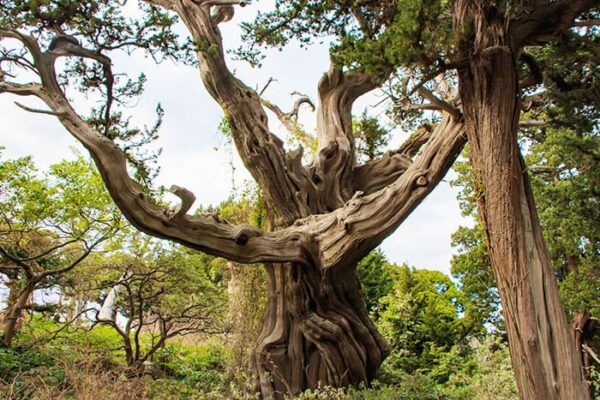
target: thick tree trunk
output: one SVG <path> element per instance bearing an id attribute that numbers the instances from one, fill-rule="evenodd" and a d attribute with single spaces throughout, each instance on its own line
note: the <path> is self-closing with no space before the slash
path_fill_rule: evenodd
<path id="1" fill-rule="evenodd" d="M 355 264 L 324 273 L 316 266 L 289 264 L 272 264 L 266 266 L 269 296 L 266 312 L 265 324 L 253 357 L 254 366 L 258 373 L 260 391 L 265 399 L 279 399 L 291 394 L 297 394 L 306 389 L 325 385 L 340 387 L 370 382 L 388 352 L 387 345 L 377 332 L 368 317 L 357 277 L 354 272 Z"/>
<path id="2" fill-rule="evenodd" d="M 5 316 L 2 324 L 3 326 L 3 334 L 0 341 L 0 345 L 10 347 L 15 334 L 17 332 L 19 320 L 21 319 L 23 310 L 27 305 L 34 291 L 35 285 L 30 283 L 15 297 L 11 289 L 11 293 L 14 299 L 14 302 L 8 304 L 8 308 L 5 312 Z"/>
<path id="3" fill-rule="evenodd" d="M 470 23 L 474 30 L 474 38 L 463 44 L 464 53 L 469 57 L 469 65 L 459 72 L 460 93 L 464 109 L 465 121 L 471 152 L 471 160 L 476 172 L 480 193 L 479 211 L 486 228 L 487 241 L 491 264 L 496 278 L 507 328 L 512 363 L 521 399 L 556 399 L 569 400 L 590 398 L 582 370 L 580 360 L 559 295 L 557 286 L 542 234 L 525 168 L 522 162 L 517 141 L 518 120 L 520 113 L 516 56 L 507 42 L 503 24 L 495 19 L 493 14 L 476 15 L 484 9 L 459 9 L 459 23 Z"/>

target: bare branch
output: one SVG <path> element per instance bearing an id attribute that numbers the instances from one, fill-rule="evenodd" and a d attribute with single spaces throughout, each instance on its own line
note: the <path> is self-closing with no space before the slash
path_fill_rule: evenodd
<path id="1" fill-rule="evenodd" d="M 379 79 L 357 72 L 344 72 L 332 64 L 328 72 L 324 74 L 319 83 L 319 106 L 317 112 L 317 134 L 319 145 L 317 157 L 312 168 L 315 183 L 320 191 L 319 197 L 320 208 L 316 212 L 326 212 L 336 209 L 345 203 L 352 195 L 350 177 L 355 165 L 355 148 L 354 137 L 352 133 L 352 107 L 356 99 L 381 85 L 389 75 L 390 71 L 386 71 Z"/>
<path id="2" fill-rule="evenodd" d="M 18 102 L 14 102 L 18 107 L 24 110 L 29 112 L 42 114 L 49 115 L 58 116 L 58 114 L 52 111 L 48 110 L 42 110 L 28 107 Z"/>
<path id="3" fill-rule="evenodd" d="M 354 185 L 354 190 L 363 192 L 368 195 L 382 189 L 397 180 L 411 165 L 416 154 L 427 142 L 431 137 L 432 131 L 432 127 L 425 125 L 415 131 L 397 150 L 386 152 L 382 157 L 368 162 L 356 168 L 353 179 Z"/>
<path id="4" fill-rule="evenodd" d="M 31 266 L 26 263 L 19 258 L 13 255 L 3 247 L 1 245 L 0 248 L 0 254 L 17 265 L 19 267 L 24 270 L 26 274 L 29 278 L 34 276 L 34 272 Z"/>
<path id="5" fill-rule="evenodd" d="M 273 207 L 275 222 L 278 226 L 290 224 L 296 219 L 309 214 L 309 210 L 297 193 L 310 191 L 305 189 L 312 184 L 307 178 L 308 173 L 301 172 L 293 176 L 289 173 L 282 141 L 269 131 L 267 116 L 257 93 L 234 76 L 228 68 L 225 60 L 221 34 L 210 14 L 210 7 L 222 2 L 200 1 L 196 3 L 189 0 L 182 0 L 176 4 L 175 9 L 187 27 L 198 46 L 197 55 L 204 85 L 214 99 L 222 106 L 230 125 L 234 142 L 245 166 L 263 190 L 267 204 L 282 204 L 288 207 Z"/>
<path id="6" fill-rule="evenodd" d="M 429 90 L 424 87 L 422 87 L 417 90 L 421 96 L 426 99 L 433 105 L 437 107 L 441 110 L 445 111 L 451 115 L 456 119 L 460 119 L 462 114 L 458 108 L 452 105 L 448 102 L 439 98 L 435 95 Z"/>
<path id="7" fill-rule="evenodd" d="M 53 252 L 74 243 L 80 242 L 80 239 L 71 239 L 73 240 L 68 240 L 64 242 L 50 248 L 34 256 L 24 258 L 19 259 L 24 262 L 30 261 L 44 257 Z"/>
<path id="8" fill-rule="evenodd" d="M 271 83 L 276 82 L 277 80 L 271 77 L 270 77 L 267 82 L 264 86 L 260 91 L 258 94 L 260 98 L 261 96 L 261 99 L 263 95 L 266 90 L 267 90 Z"/>
<path id="9" fill-rule="evenodd" d="M 585 344 L 582 345 L 583 350 L 587 352 L 599 365 L 600 363 L 600 357 L 596 354 L 592 348 Z"/>
<path id="10" fill-rule="evenodd" d="M 545 121 L 535 120 L 521 120 L 523 121 L 519 121 L 519 127 L 522 128 L 542 127 L 546 127 L 550 125 L 549 123 Z"/>
<path id="11" fill-rule="evenodd" d="M 21 96 L 38 96 L 42 89 L 41 85 L 34 83 L 22 84 L 12 83 L 4 81 L 0 81 L 0 93 L 10 93 Z"/>
<path id="12" fill-rule="evenodd" d="M 178 218 L 184 216 L 189 210 L 193 204 L 196 198 L 194 194 L 185 188 L 174 185 L 172 185 L 169 191 L 176 195 L 181 199 L 181 203 L 173 209 L 167 210 L 167 215 L 170 219 L 174 218 Z"/>
<path id="13" fill-rule="evenodd" d="M 298 116 L 299 111 L 300 107 L 304 104 L 306 104 L 310 107 L 313 112 L 317 109 L 316 108 L 309 96 L 301 94 L 302 93 L 296 92 L 292 92 L 292 95 L 296 95 L 300 96 L 295 102 L 292 109 L 288 114 L 290 118 L 297 118 Z"/>
<path id="14" fill-rule="evenodd" d="M 571 25 L 574 27 L 589 27 L 600 26 L 600 19 L 591 19 L 589 20 L 576 21 Z"/>
<path id="15" fill-rule="evenodd" d="M 261 98 L 261 104 L 275 114 L 275 115 L 287 130 L 295 136 L 299 134 L 303 136 L 310 136 L 307 132 L 303 131 L 301 127 L 297 122 L 298 115 L 300 107 L 304 104 L 306 104 L 311 107 L 312 111 L 316 111 L 314 104 L 310 98 L 297 92 L 292 92 L 292 95 L 297 95 L 301 96 L 295 101 L 292 110 L 286 113 L 282 111 L 280 107 L 269 101 Z M 270 83 L 275 81 L 271 77 L 260 93 L 264 93 Z"/>
<path id="16" fill-rule="evenodd" d="M 67 266 L 54 270 L 48 270 L 38 275 L 40 281 L 50 276 L 63 274 L 73 269 L 83 261 L 93 250 L 97 246 L 104 241 L 108 239 L 108 236 L 106 236 L 99 240 L 92 245 L 87 248 L 78 258 L 73 261 Z"/>

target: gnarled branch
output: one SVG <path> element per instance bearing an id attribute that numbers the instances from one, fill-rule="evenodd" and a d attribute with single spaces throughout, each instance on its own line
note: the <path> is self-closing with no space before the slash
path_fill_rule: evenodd
<path id="1" fill-rule="evenodd" d="M 398 149 L 387 152 L 382 156 L 357 167 L 354 172 L 353 181 L 355 191 L 361 191 L 367 194 L 370 194 L 382 189 L 396 180 L 410 167 L 416 154 L 428 141 L 431 137 L 433 128 L 428 125 L 424 125 L 415 131 Z"/>
<path id="2" fill-rule="evenodd" d="M 340 209 L 330 214 L 318 217 L 321 228 L 314 236 L 319 244 L 320 257 L 324 268 L 331 268 L 344 263 L 357 262 L 386 237 L 393 232 L 412 211 L 433 189 L 445 175 L 460 153 L 466 141 L 464 124 L 447 115 L 435 128 L 427 145 L 408 168 L 393 183 L 374 193 L 364 196 L 359 192 Z"/>
<path id="3" fill-rule="evenodd" d="M 287 160 L 282 141 L 269 130 L 267 117 L 259 96 L 255 91 L 233 76 L 225 61 L 221 35 L 217 25 L 211 15 L 211 7 L 224 3 L 220 2 L 183 0 L 176 3 L 174 9 L 188 28 L 197 45 L 197 54 L 202 79 L 211 96 L 222 106 L 231 128 L 234 141 L 242 160 L 265 194 L 265 201 L 271 205 L 276 219 L 275 223 L 279 226 L 291 224 L 294 220 L 310 214 L 310 210 L 297 194 L 302 191 L 310 195 L 312 183 L 308 179 L 309 174 L 298 170 L 293 176 L 289 172 Z M 226 2 L 230 5 L 237 2 Z M 296 168 L 304 169 L 301 165 Z"/>
<path id="4" fill-rule="evenodd" d="M 352 196 L 351 175 L 355 165 L 355 145 L 352 130 L 352 106 L 356 99 L 374 89 L 386 78 L 388 74 L 382 74 L 384 78 L 377 79 L 359 72 L 344 72 L 340 69 L 332 65 L 327 73 L 321 78 L 318 89 L 319 95 L 319 104 L 317 112 L 317 135 L 319 144 L 317 157 L 313 166 L 313 180 L 320 191 L 320 202 L 324 208 L 319 212 L 327 212 L 338 208 Z"/>
<path id="5" fill-rule="evenodd" d="M 310 255 L 304 254 L 301 245 L 303 235 L 292 232 L 266 233 L 248 225 L 233 226 L 225 222 L 203 217 L 192 217 L 184 214 L 190 207 L 185 203 L 177 213 L 177 218 L 171 218 L 168 210 L 153 203 L 145 194 L 143 190 L 128 174 L 126 156 L 110 139 L 91 128 L 74 110 L 62 91 L 57 81 L 54 63 L 61 54 L 52 50 L 41 52 L 38 45 L 32 38 L 19 34 L 14 34 L 30 48 L 35 65 L 39 73 L 43 85 L 33 84 L 24 85 L 0 82 L 0 90 L 23 95 L 33 95 L 43 100 L 69 132 L 90 151 L 113 199 L 131 223 L 139 229 L 154 236 L 166 238 L 203 251 L 207 253 L 246 263 L 261 262 L 296 261 L 305 262 Z M 192 198 L 179 190 L 186 203 Z M 78 50 L 79 56 L 85 57 L 87 52 Z"/>
<path id="6" fill-rule="evenodd" d="M 575 19 L 585 12 L 600 5 L 599 0 L 559 0 L 555 1 L 550 1 L 536 5 L 531 13 L 525 15 L 510 22 L 509 31 L 511 35 L 512 43 L 513 47 L 518 48 L 529 45 L 539 45 L 552 40 L 559 34 L 576 25 Z"/>

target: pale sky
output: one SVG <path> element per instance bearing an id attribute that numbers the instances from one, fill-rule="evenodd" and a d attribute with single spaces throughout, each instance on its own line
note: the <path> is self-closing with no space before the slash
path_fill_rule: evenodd
<path id="1" fill-rule="evenodd" d="M 146 90 L 138 104 L 131 111 L 139 125 L 153 125 L 155 105 L 160 102 L 166 112 L 158 143 L 163 150 L 159 160 L 161 171 L 156 183 L 168 187 L 173 184 L 185 187 L 196 194 L 196 204 L 215 205 L 224 200 L 232 193 L 231 157 L 217 128 L 222 114 L 219 108 L 203 87 L 198 71 L 192 68 L 167 62 L 157 65 L 140 53 L 130 57 L 112 58 L 115 71 L 125 70 L 137 73 L 143 72 L 148 76 Z M 460 225 L 472 224 L 460 215 L 455 188 L 451 188 L 446 180 L 437 187 L 392 236 L 385 240 L 381 247 L 390 261 L 409 264 L 418 268 L 436 269 L 448 273 L 451 255 L 450 236 Z M 44 107 L 33 98 L 19 98 L 4 93 L 0 98 L 0 146 L 5 147 L 4 156 L 10 158 L 32 155 L 36 164 L 42 170 L 61 159 L 73 157 L 73 150 L 84 152 L 82 148 L 57 121 L 55 117 L 28 113 L 14 105 L 14 100 L 30 106 Z M 230 68 L 249 86 L 262 88 L 270 77 L 277 79 L 265 93 L 264 97 L 288 111 L 294 100 L 290 93 L 296 90 L 316 99 L 317 82 L 328 67 L 328 51 L 326 46 L 314 46 L 307 51 L 291 45 L 282 51 L 270 51 L 261 69 L 254 69 L 244 63 L 230 62 Z M 238 22 L 251 18 L 259 5 L 252 5 L 238 10 L 234 20 L 221 26 L 226 48 L 235 48 L 240 44 Z M 238 187 L 249 176 L 234 151 L 235 179 Z M 354 109 L 356 115 L 361 114 L 364 108 L 379 101 L 375 93 L 358 102 Z M 303 108 L 300 114 L 302 123 L 309 129 L 314 127 L 315 114 Z M 269 120 L 273 132 L 283 132 L 279 123 L 273 115 Z M 391 143 L 398 145 L 404 135 L 397 133 Z"/>

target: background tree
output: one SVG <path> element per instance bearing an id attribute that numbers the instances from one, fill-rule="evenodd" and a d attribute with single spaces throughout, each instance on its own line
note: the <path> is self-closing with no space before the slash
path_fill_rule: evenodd
<path id="1" fill-rule="evenodd" d="M 438 271 L 418 270 L 400 265 L 397 279 L 394 283 L 394 291 L 380 300 L 381 310 L 378 325 L 391 344 L 393 357 L 385 362 L 398 373 L 411 374 L 418 372 L 435 370 L 440 363 L 444 353 L 449 352 L 452 347 L 458 344 L 466 344 L 466 338 L 482 331 L 481 320 L 475 319 L 471 312 L 471 307 L 467 298 L 446 275 Z M 452 373 L 451 369 L 445 368 L 445 372 L 437 370 L 438 374 L 443 373 L 444 377 L 436 376 L 438 383 L 444 383 Z"/>
<path id="2" fill-rule="evenodd" d="M 1 161 L 0 168 L 0 271 L 6 278 L 9 291 L 3 322 L 3 344 L 10 345 L 23 311 L 34 307 L 33 295 L 36 290 L 56 286 L 60 278 L 71 271 L 93 252 L 100 250 L 102 244 L 122 227 L 124 220 L 105 189 L 100 177 L 89 162 L 80 157 L 73 161 L 65 161 L 52 166 L 49 174 L 40 176 L 30 158 Z"/>
<path id="3" fill-rule="evenodd" d="M 222 332 L 222 319 L 225 302 L 225 288 L 222 276 L 211 270 L 211 264 L 207 256 L 182 249 L 173 249 L 149 238 L 134 237 L 129 247 L 131 253 L 120 252 L 105 261 L 105 266 L 96 266 L 98 272 L 94 287 L 111 288 L 121 286 L 124 290 L 119 290 L 115 306 L 116 318 L 103 319 L 97 314 L 96 323 L 110 325 L 122 338 L 127 364 L 137 373 L 144 372 L 144 362 L 151 360 L 156 351 L 163 348 L 168 339 L 189 334 Z"/>
<path id="4" fill-rule="evenodd" d="M 573 333 L 581 350 L 584 365 L 589 372 L 591 357 L 581 346 L 585 345 L 594 352 L 592 343 L 594 319 L 598 318 L 597 290 L 598 284 L 598 237 L 599 227 L 596 219 L 598 195 L 597 191 L 598 151 L 599 140 L 597 134 L 585 131 L 585 126 L 580 125 L 578 129 L 552 126 L 559 122 L 548 122 L 548 127 L 529 129 L 521 139 L 526 151 L 525 155 L 532 178 L 532 188 L 539 207 L 540 218 L 563 300 L 572 323 Z M 452 272 L 461 282 L 462 289 L 480 304 L 481 311 L 487 316 L 489 322 L 495 324 L 502 323 L 496 318 L 499 307 L 496 288 L 492 274 L 482 228 L 479 224 L 473 228 L 462 227 L 452 236 L 461 253 L 452 259 Z M 455 183 L 462 187 L 462 205 L 465 213 L 471 215 L 476 211 L 476 197 L 473 170 L 465 163 L 460 163 L 456 166 L 459 176 Z"/>
<path id="5" fill-rule="evenodd" d="M 243 386 L 246 385 L 249 373 L 248 369 L 255 344 L 261 332 L 262 318 L 266 303 L 266 278 L 263 269 L 215 258 L 215 262 L 222 262 L 227 281 L 228 309 L 227 327 L 228 335 L 227 343 L 228 349 L 228 365 L 230 378 Z M 243 190 L 237 196 L 233 196 L 220 204 L 217 208 L 199 209 L 196 213 L 203 214 L 209 214 L 218 212 L 219 217 L 236 224 L 249 223 L 262 229 L 265 225 L 266 212 L 262 198 L 261 193 L 254 188 L 250 187 Z"/>
<path id="6" fill-rule="evenodd" d="M 357 271 L 361 284 L 361 289 L 366 303 L 367 309 L 370 313 L 378 314 L 378 309 L 381 299 L 393 292 L 395 283 L 398 278 L 398 266 L 389 262 L 381 250 L 378 249 L 371 252 L 357 264 Z"/>

